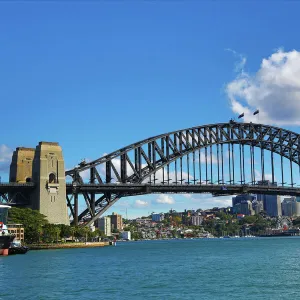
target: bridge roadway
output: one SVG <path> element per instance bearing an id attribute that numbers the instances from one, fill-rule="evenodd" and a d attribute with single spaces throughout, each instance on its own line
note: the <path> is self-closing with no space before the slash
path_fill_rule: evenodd
<path id="1" fill-rule="evenodd" d="M 0 183 L 0 194 L 1 192 L 5 193 L 19 191 L 29 191 L 35 188 L 35 183 L 31 182 L 29 183 Z"/>
<path id="2" fill-rule="evenodd" d="M 210 193 L 216 196 L 240 194 L 246 193 L 257 194 L 262 194 L 287 196 L 300 196 L 300 188 L 284 186 L 249 185 L 247 184 L 243 185 L 237 184 L 238 185 L 205 184 L 159 184 L 143 184 L 117 183 L 90 184 L 88 183 L 78 184 L 66 183 L 66 191 L 69 195 L 73 193 L 75 189 L 78 194 L 83 192 L 99 194 L 108 193 L 118 194 L 123 193 L 131 195 L 155 193 Z M 17 191 L 29 191 L 35 188 L 35 184 L 31 182 L 32 183 L 0 183 L 0 193 L 7 193 Z"/>
<path id="3" fill-rule="evenodd" d="M 156 193 L 210 193 L 216 196 L 230 195 L 247 193 L 256 194 L 261 194 L 289 196 L 300 196 L 300 189 L 293 187 L 257 185 L 232 185 L 210 184 L 204 184 L 200 185 L 194 184 L 155 184 L 116 184 L 112 183 L 96 184 L 84 184 L 67 184 L 67 194 L 71 194 L 74 193 L 74 188 L 78 194 L 83 192 L 99 194 L 108 193 L 133 195 Z"/>

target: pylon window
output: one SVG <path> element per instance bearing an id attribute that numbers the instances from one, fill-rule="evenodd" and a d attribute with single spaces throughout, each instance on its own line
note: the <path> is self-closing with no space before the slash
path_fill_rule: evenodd
<path id="1" fill-rule="evenodd" d="M 49 176 L 49 183 L 57 183 L 56 175 L 54 173 L 50 173 Z"/>

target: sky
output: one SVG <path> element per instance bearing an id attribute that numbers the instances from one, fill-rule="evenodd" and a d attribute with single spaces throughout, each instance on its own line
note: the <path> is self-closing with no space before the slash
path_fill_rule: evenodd
<path id="1" fill-rule="evenodd" d="M 72 168 L 83 159 L 92 160 L 130 144 L 152 136 L 189 127 L 228 121 L 244 111 L 246 121 L 254 121 L 252 111 L 260 109 L 259 122 L 278 126 L 299 132 L 300 118 L 300 42 L 298 37 L 300 1 L 245 1 L 98 1 L 0 1 L 0 99 L 1 107 L 0 174 L 2 181 L 8 181 L 9 168 L 12 152 L 17 146 L 35 147 L 39 141 L 50 141 L 59 142 L 63 149 L 66 169 Z M 229 205 L 232 197 L 213 198 L 209 195 L 152 195 L 122 199 L 109 210 L 134 217 L 162 211 L 205 208 Z"/>

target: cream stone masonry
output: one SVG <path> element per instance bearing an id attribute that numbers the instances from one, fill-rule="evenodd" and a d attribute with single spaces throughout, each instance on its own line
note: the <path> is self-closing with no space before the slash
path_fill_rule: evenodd
<path id="1" fill-rule="evenodd" d="M 54 142 L 40 142 L 36 149 L 19 147 L 13 154 L 10 172 L 10 182 L 26 182 L 33 181 L 36 185 L 36 187 L 30 196 L 30 207 L 45 215 L 50 223 L 69 225 L 69 221 L 66 202 L 66 187 L 64 161 L 62 150 L 58 143 Z M 31 159 L 31 163 L 26 163 L 29 158 Z"/>
<path id="2" fill-rule="evenodd" d="M 17 182 L 21 183 L 30 182 L 32 181 L 32 166 L 35 153 L 35 149 L 33 148 L 18 147 L 13 153 L 12 160 L 10 167 L 10 182 Z"/>
<path id="3" fill-rule="evenodd" d="M 12 160 L 10 167 L 10 172 L 9 181 L 19 183 L 32 182 L 32 173 L 33 161 L 35 153 L 35 148 L 18 147 L 13 153 Z M 24 199 L 23 194 L 18 194 L 14 195 L 13 201 L 18 205 L 22 205 L 24 207 L 31 207 L 32 203 L 32 196 L 29 192 L 28 194 L 24 195 L 29 202 L 24 203 Z"/>

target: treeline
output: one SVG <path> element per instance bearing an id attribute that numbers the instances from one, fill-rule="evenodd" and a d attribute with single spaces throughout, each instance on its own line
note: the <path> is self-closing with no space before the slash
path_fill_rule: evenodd
<path id="1" fill-rule="evenodd" d="M 25 243 L 29 244 L 36 243 L 50 243 L 63 242 L 67 240 L 73 241 L 77 240 L 82 241 L 94 241 L 106 237 L 103 232 L 97 229 L 93 233 L 89 228 L 80 226 L 70 226 L 62 224 L 50 224 L 47 220 L 45 216 L 37 211 L 29 208 L 14 208 L 14 207 L 9 210 L 8 219 L 8 223 L 13 224 L 23 224 L 24 230 L 24 237 Z"/>

